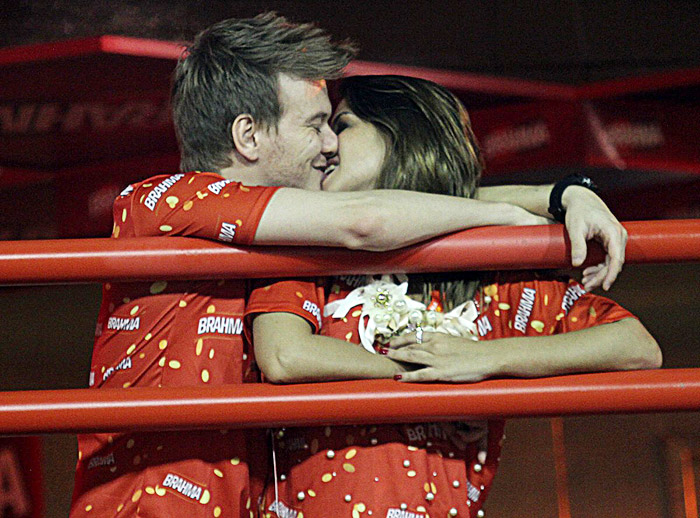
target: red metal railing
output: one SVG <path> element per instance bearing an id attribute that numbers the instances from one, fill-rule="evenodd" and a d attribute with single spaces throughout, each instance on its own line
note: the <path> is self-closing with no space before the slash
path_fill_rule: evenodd
<path id="1" fill-rule="evenodd" d="M 686 411 L 700 410 L 700 369 L 671 369 L 663 370 L 574 375 L 530 380 L 491 380 L 472 385 L 406 384 L 383 380 L 277 386 L 262 384 L 210 387 L 99 389 L 11 392 L 0 393 L 0 433 L 38 433 L 290 425 L 297 424 L 426 421 L 489 416 L 543 416 L 592 413 Z M 0 283 L 73 282 L 159 278 L 268 277 L 392 271 L 428 271 L 478 269 L 551 268 L 568 266 L 569 251 L 561 225 L 538 227 L 505 227 L 470 230 L 398 251 L 378 253 L 302 248 L 236 248 L 188 238 L 99 239 L 0 243 Z M 625 223 L 629 236 L 627 260 L 632 263 L 700 260 L 700 219 Z M 592 252 L 590 261 L 600 260 L 601 250 Z"/>
<path id="2" fill-rule="evenodd" d="M 493 227 L 472 229 L 403 249 L 382 253 L 306 247 L 234 247 L 192 238 L 157 238 L 21 241 L 0 242 L 0 283 L 43 283 L 92 282 L 122 280 L 277 277 L 390 272 L 410 272 L 560 268 L 570 266 L 568 245 L 562 224 L 531 227 Z M 629 237 L 627 253 L 627 263 L 681 262 L 700 260 L 700 219 L 626 222 Z M 597 262 L 603 257 L 600 248 L 593 244 L 588 263 Z"/>
<path id="3" fill-rule="evenodd" d="M 0 433 L 34 433 L 240 427 L 253 427 L 309 424 L 426 421 L 462 419 L 466 416 L 480 417 L 493 416 L 513 417 L 600 413 L 687 411 L 700 409 L 700 369 L 670 369 L 575 375 L 536 379 L 490 380 L 475 384 L 407 384 L 386 380 L 374 380 L 277 386 L 268 384 L 247 384 L 231 386 L 164 388 L 88 389 L 12 392 L 0 393 Z"/>

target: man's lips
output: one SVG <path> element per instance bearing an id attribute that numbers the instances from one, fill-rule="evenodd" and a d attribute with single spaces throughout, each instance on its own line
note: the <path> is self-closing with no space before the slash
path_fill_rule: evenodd
<path id="1" fill-rule="evenodd" d="M 338 163 L 337 160 L 336 160 L 326 166 L 322 172 L 322 177 L 320 181 L 320 185 L 322 189 L 325 181 L 333 172 L 337 167 Z"/>

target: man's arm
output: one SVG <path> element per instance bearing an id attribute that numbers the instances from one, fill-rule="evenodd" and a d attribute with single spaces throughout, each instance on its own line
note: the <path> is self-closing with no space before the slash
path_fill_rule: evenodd
<path id="1" fill-rule="evenodd" d="M 562 205 L 566 211 L 565 223 L 571 243 L 572 265 L 578 267 L 584 262 L 587 254 L 586 241 L 592 239 L 599 241 L 606 251 L 606 262 L 584 269 L 582 282 L 588 291 L 600 286 L 608 290 L 617 277 L 624 263 L 627 232 L 610 211 L 601 198 L 589 189 L 576 185 L 566 187 L 562 196 Z M 477 198 L 484 201 L 494 201 L 510 203 L 542 216 L 548 217 L 549 198 L 553 185 L 510 185 L 479 188 Z"/>
<path id="2" fill-rule="evenodd" d="M 275 245 L 291 245 L 303 243 L 311 245 L 332 246 L 378 251 L 395 249 L 447 233 L 473 227 L 488 225 L 525 225 L 548 224 L 547 219 L 530 213 L 523 209 L 506 203 L 481 201 L 456 197 L 397 190 L 381 190 L 343 193 L 315 192 L 286 188 L 277 191 L 268 204 L 257 228 L 254 244 Z"/>
<path id="3" fill-rule="evenodd" d="M 314 335 L 308 322 L 295 314 L 278 312 L 258 314 L 253 321 L 253 331 L 256 360 L 267 380 L 273 383 L 292 383 L 360 379 L 369 379 L 390 378 L 405 370 L 400 364 L 382 355 L 370 354 L 358 345 L 337 339 L 319 335 Z"/>
<path id="4" fill-rule="evenodd" d="M 633 318 L 557 335 L 507 338 L 479 342 L 438 333 L 424 333 L 422 344 L 416 343 L 414 334 L 393 338 L 387 356 L 396 361 L 420 365 L 425 367 L 401 374 L 401 381 L 426 381 L 473 382 L 496 376 L 537 377 L 582 372 L 660 368 L 662 360 L 662 355 L 657 343 L 640 322 Z"/>

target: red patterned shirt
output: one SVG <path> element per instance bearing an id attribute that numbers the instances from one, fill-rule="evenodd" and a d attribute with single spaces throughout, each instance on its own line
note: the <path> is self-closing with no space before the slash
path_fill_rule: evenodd
<path id="1" fill-rule="evenodd" d="M 156 280 L 147 282 L 104 284 L 90 374 L 90 386 L 96 388 L 115 388 L 236 384 L 259 379 L 252 362 L 252 354 L 243 336 L 243 317 L 247 287 L 246 282 L 225 280 L 175 281 Z M 125 515 L 213 516 L 225 511 L 227 515 L 249 516 L 251 512 L 246 441 L 243 432 L 232 431 L 225 434 L 218 432 L 171 432 L 85 435 L 79 436 L 79 458 L 71 516 L 113 516 L 118 512 Z M 114 203 L 114 239 L 147 236 L 190 236 L 241 244 L 251 244 L 264 209 L 277 188 L 245 186 L 211 173 L 189 173 L 154 177 L 127 187 Z"/>
<path id="2" fill-rule="evenodd" d="M 288 429 L 277 443 L 276 453 L 279 472 L 285 476 L 276 483 L 268 483 L 263 500 L 266 512 L 276 512 L 276 516 L 291 516 L 295 512 L 308 516 L 335 515 L 369 511 L 378 516 L 413 516 L 420 518 L 431 516 L 477 516 L 490 489 L 498 465 L 504 421 L 490 419 L 486 463 L 482 466 L 477 459 L 478 448 L 475 443 L 460 447 L 450 439 L 451 425 L 415 423 L 397 425 L 313 427 Z M 474 299 L 480 313 L 476 324 L 483 340 L 523 335 L 533 336 L 563 333 L 632 317 L 630 313 L 608 299 L 587 293 L 575 280 L 556 280 L 526 272 L 496 276 L 494 281 L 486 284 Z M 351 309 L 344 319 L 325 318 L 319 323 L 317 311 L 329 302 L 344 298 L 355 288 L 367 284 L 366 276 L 350 276 L 329 280 L 330 284 L 310 281 L 283 281 L 253 290 L 246 311 L 248 323 L 255 313 L 288 312 L 304 318 L 317 333 L 355 343 L 359 343 L 358 322 L 361 307 Z M 274 504 L 275 494 L 279 494 L 279 504 Z"/>

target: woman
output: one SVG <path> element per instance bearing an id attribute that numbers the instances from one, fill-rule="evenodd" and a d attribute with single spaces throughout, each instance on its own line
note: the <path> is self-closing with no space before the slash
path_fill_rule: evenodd
<path id="1" fill-rule="evenodd" d="M 430 354 L 420 346 L 443 341 L 468 361 L 454 361 L 449 379 L 472 381 L 499 374 L 534 376 L 576 371 L 655 367 L 659 362 L 657 345 L 633 316 L 612 302 L 586 293 L 578 283 L 541 279 L 533 274 L 510 275 L 506 280 L 494 278 L 480 282 L 478 276 L 466 274 L 412 275 L 409 283 L 398 285 L 386 280 L 369 284 L 366 277 L 342 277 L 324 282 L 282 281 L 254 290 L 246 311 L 252 326 L 256 358 L 267 380 L 276 383 L 412 376 L 440 379 L 440 370 L 431 366 Z M 274 436 L 275 474 L 263 497 L 264 511 L 287 517 L 303 514 L 308 518 L 336 515 L 367 516 L 478 516 L 497 467 L 503 421 L 490 421 L 486 439 L 488 455 L 458 425 L 430 424 L 320 427 L 280 431 Z M 457 99 L 445 89 L 427 81 L 397 76 L 367 76 L 345 79 L 341 87 L 342 100 L 332 121 L 339 138 L 339 163 L 323 182 L 324 190 L 353 190 L 377 188 L 406 189 L 473 197 L 483 165 L 466 113 Z M 415 372 L 384 354 L 372 354 L 376 341 L 385 344 L 391 339 L 404 350 L 389 354 L 419 365 Z M 615 338 L 621 333 L 636 333 L 639 345 Z M 576 331 L 562 341 L 555 334 Z M 490 342 L 475 342 L 476 335 Z M 319 318 L 324 305 L 326 318 Z"/>

